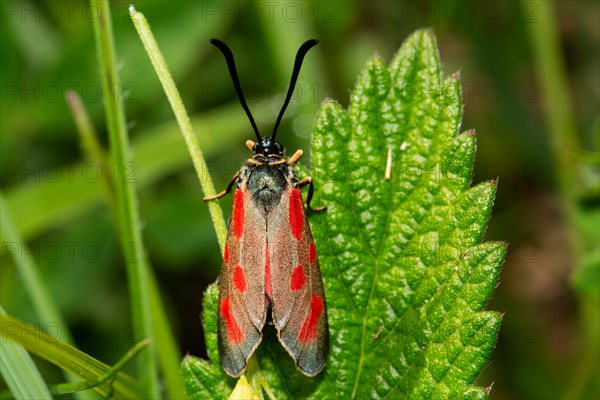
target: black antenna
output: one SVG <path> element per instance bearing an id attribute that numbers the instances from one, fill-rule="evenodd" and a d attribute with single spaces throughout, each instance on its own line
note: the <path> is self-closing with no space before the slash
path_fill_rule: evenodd
<path id="1" fill-rule="evenodd" d="M 251 113 L 248 107 L 243 94 L 238 76 L 236 70 L 234 59 L 233 55 L 229 47 L 223 42 L 217 39 L 210 39 L 210 43 L 217 47 L 222 53 L 225 58 L 235 89 L 241 104 L 247 115 L 253 128 L 257 138 L 258 142 L 261 142 L 261 136 Z"/>
<path id="2" fill-rule="evenodd" d="M 287 95 L 276 122 L 273 131 L 271 138 L 270 138 L 272 143 L 275 139 L 276 133 L 284 113 L 288 105 L 294 90 L 295 86 L 299 73 L 303 60 L 307 52 L 314 46 L 320 42 L 316 39 L 311 39 L 303 43 L 299 49 L 296 56 L 293 70 Z"/>

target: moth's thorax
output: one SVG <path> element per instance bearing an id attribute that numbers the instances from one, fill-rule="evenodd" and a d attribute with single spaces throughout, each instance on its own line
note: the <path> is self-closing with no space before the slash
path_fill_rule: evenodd
<path id="1" fill-rule="evenodd" d="M 269 156 L 256 155 L 245 163 L 241 170 L 239 183 L 239 187 L 248 190 L 256 206 L 264 210 L 266 214 L 274 207 L 278 205 L 286 188 L 291 185 L 297 180 L 293 171 L 293 167 L 290 166 L 285 158 Z"/>

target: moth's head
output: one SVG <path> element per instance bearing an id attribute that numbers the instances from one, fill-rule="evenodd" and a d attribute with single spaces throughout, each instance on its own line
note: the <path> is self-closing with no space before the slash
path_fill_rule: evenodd
<path id="1" fill-rule="evenodd" d="M 274 140 L 269 137 L 263 137 L 260 141 L 256 143 L 252 146 L 252 150 L 253 154 L 262 154 L 266 156 L 276 155 L 277 156 L 283 156 L 284 149 L 282 145 L 278 142 Z"/>

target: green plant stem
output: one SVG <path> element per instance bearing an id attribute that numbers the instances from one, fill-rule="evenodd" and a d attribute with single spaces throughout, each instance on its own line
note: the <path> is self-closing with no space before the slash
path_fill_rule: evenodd
<path id="1" fill-rule="evenodd" d="M 565 69 L 560 52 L 559 40 L 557 36 L 558 32 L 553 14 L 553 3 L 539 0 L 527 1 L 527 5 L 536 4 L 538 12 L 538 18 L 536 22 L 526 24 L 533 49 L 540 79 L 545 94 L 547 111 L 544 115 L 547 119 L 548 128 L 551 134 L 553 148 L 561 167 L 569 165 L 568 162 L 572 162 L 578 158 L 576 152 L 579 148 L 575 122 L 568 87 Z M 577 171 L 566 167 L 564 173 L 574 173 Z M 569 178 L 574 181 L 574 177 Z"/>
<path id="2" fill-rule="evenodd" d="M 118 372 L 120 372 L 126 364 L 139 354 L 143 348 L 147 346 L 151 343 L 150 339 L 145 339 L 138 343 L 131 349 L 112 367 L 103 375 L 98 378 L 97 380 L 88 382 L 83 382 L 60 384 L 49 387 L 53 394 L 66 394 L 91 389 L 101 385 L 115 378 Z"/>
<path id="3" fill-rule="evenodd" d="M 141 12 L 135 10 L 134 6 L 130 6 L 130 15 L 136 29 L 166 94 L 185 140 L 203 191 L 206 196 L 211 196 L 215 194 L 214 186 L 201 150 L 198 144 L 197 138 L 178 91 L 174 83 L 163 56 L 156 42 L 145 17 Z M 217 202 L 211 201 L 208 205 L 221 249 L 223 250 L 225 242 L 227 229 L 221 208 Z"/>
<path id="4" fill-rule="evenodd" d="M 565 70 L 561 55 L 553 11 L 553 3 L 539 0 L 532 1 L 522 1 L 529 7 L 535 5 L 537 11 L 537 21 L 526 24 L 535 59 L 536 65 L 544 95 L 546 112 L 544 114 L 556 165 L 559 179 L 559 191 L 562 201 L 563 209 L 571 227 L 570 243 L 576 263 L 581 250 L 577 238 L 575 209 L 574 188 L 578 186 L 579 164 L 577 153 L 579 148 L 575 122 L 570 98 Z"/>
<path id="5" fill-rule="evenodd" d="M 80 138 L 82 149 L 88 161 L 95 164 L 100 171 L 101 181 L 103 185 L 110 212 L 113 214 L 113 220 L 118 224 L 117 213 L 117 199 L 115 186 L 113 181 L 109 178 L 111 175 L 107 166 L 105 153 L 101 145 L 96 132 L 92 124 L 89 116 L 78 94 L 74 91 L 69 91 L 66 97 L 67 103 L 71 110 L 77 129 Z"/>
<path id="6" fill-rule="evenodd" d="M 119 88 L 114 43 L 108 0 L 91 0 L 92 9 L 98 10 L 98 16 L 95 20 L 94 26 L 98 56 L 101 63 L 102 86 L 104 95 L 106 115 L 110 144 L 116 170 L 116 188 L 118 203 L 118 216 L 122 250 L 125 255 L 131 297 L 133 320 L 136 326 L 136 341 L 146 338 L 154 338 L 151 296 L 149 289 L 149 268 L 142 240 L 136 197 L 133 185 L 127 178 L 127 167 L 130 163 L 129 146 L 121 94 Z M 142 353 L 138 359 L 138 368 L 146 398 L 160 398 L 156 353 L 154 344 L 149 347 L 149 351 Z"/>
<path id="7" fill-rule="evenodd" d="M 173 110 L 177 121 L 192 159 L 199 180 L 203 191 L 206 196 L 215 195 L 215 190 L 204 159 L 191 123 L 177 89 L 169 72 L 166 63 L 154 38 L 146 20 L 142 13 L 138 12 L 130 5 L 130 15 L 142 42 L 149 56 Z M 158 355 L 164 358 L 170 358 L 163 360 L 163 365 L 168 367 L 163 369 L 168 382 L 176 382 L 178 391 L 184 393 L 185 389 L 178 368 L 179 361 L 169 356 L 174 351 L 165 351 Z M 223 250 L 226 236 L 226 227 L 222 211 L 217 201 L 208 204 L 210 214 L 214 225 L 221 249 Z M 158 324 L 156 332 L 158 338 L 162 341 L 171 344 L 171 348 L 175 348 L 174 342 L 168 332 L 161 328 L 165 324 Z M 152 280 L 152 290 L 157 291 L 156 284 Z M 159 316 L 165 322 L 166 318 L 163 312 Z"/>

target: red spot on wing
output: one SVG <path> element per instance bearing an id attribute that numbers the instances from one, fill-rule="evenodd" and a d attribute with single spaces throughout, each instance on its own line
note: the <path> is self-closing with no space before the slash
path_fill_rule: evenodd
<path id="1" fill-rule="evenodd" d="M 220 306 L 220 310 L 221 314 L 225 320 L 226 325 L 227 329 L 227 335 L 229 340 L 235 343 L 240 343 L 243 339 L 243 334 L 233 316 L 231 312 L 229 297 L 225 297 L 222 301 Z"/>
<path id="2" fill-rule="evenodd" d="M 234 196 L 233 209 L 233 222 L 234 234 L 238 240 L 240 239 L 243 233 L 244 227 L 244 218 L 245 214 L 244 209 L 244 193 L 240 189 L 236 189 Z"/>
<path id="3" fill-rule="evenodd" d="M 265 258 L 265 290 L 267 294 L 271 299 L 272 297 L 272 288 L 271 284 L 270 265 L 270 259 L 268 245 L 266 245 Z"/>
<path id="4" fill-rule="evenodd" d="M 316 338 L 318 329 L 318 320 L 324 309 L 323 299 L 319 296 L 313 294 L 312 296 L 310 309 L 309 313 L 304 322 L 298 336 L 300 341 L 304 343 L 309 340 L 313 340 Z"/>
<path id="5" fill-rule="evenodd" d="M 289 216 L 291 232 L 296 240 L 300 240 L 302 239 L 304 220 L 304 212 L 302 199 L 300 189 L 292 189 L 289 206 Z"/>
<path id="6" fill-rule="evenodd" d="M 314 242 L 310 242 L 309 247 L 309 263 L 311 264 L 315 261 L 316 257 L 316 251 L 315 247 Z"/>
<path id="7" fill-rule="evenodd" d="M 295 268 L 292 274 L 290 285 L 290 289 L 294 291 L 295 291 L 299 290 L 303 288 L 306 282 L 306 276 L 302 268 L 302 265 L 298 264 Z"/>
<path id="8" fill-rule="evenodd" d="M 224 260 L 225 264 L 228 264 L 229 262 L 229 252 L 228 245 L 226 242 L 224 252 Z"/>
<path id="9" fill-rule="evenodd" d="M 233 282 L 235 286 L 240 292 L 244 292 L 246 290 L 247 286 L 245 275 L 244 271 L 242 267 L 238 265 L 235 269 L 233 275 Z"/>

